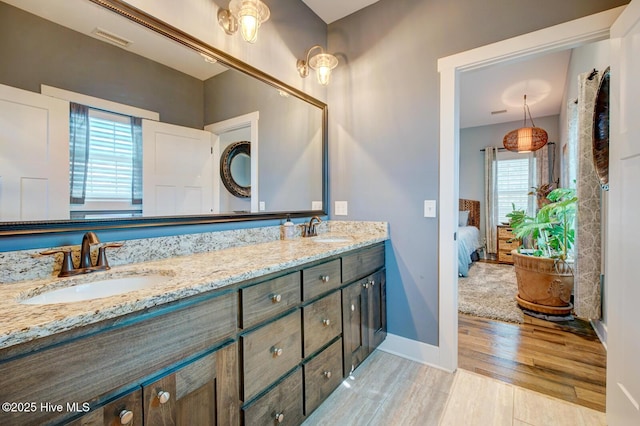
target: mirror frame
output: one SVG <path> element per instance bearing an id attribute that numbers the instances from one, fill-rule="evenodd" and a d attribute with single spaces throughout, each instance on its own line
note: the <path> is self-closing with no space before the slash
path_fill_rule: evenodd
<path id="1" fill-rule="evenodd" d="M 233 195 L 240 198 L 251 198 L 251 185 L 245 186 L 240 185 L 233 176 L 232 169 L 232 162 L 239 154 L 244 154 L 250 157 L 250 141 L 238 141 L 227 146 L 221 156 L 220 163 L 220 175 L 222 182 L 229 192 Z"/>
<path id="2" fill-rule="evenodd" d="M 322 210 L 283 212 L 226 214 L 182 216 L 167 216 L 108 219 L 7 222 L 0 223 L 0 236 L 59 233 L 75 231 L 98 230 L 211 224 L 220 223 L 283 219 L 288 215 L 292 217 L 306 217 L 318 215 L 327 215 L 328 197 L 328 109 L 326 104 L 300 90 L 288 85 L 258 69 L 176 28 L 121 0 L 87 0 L 107 9 L 197 52 L 214 57 L 220 63 L 259 80 L 319 108 L 322 113 Z"/>

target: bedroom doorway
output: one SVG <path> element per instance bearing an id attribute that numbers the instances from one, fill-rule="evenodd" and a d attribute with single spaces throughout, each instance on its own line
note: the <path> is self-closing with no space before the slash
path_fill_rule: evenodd
<path id="1" fill-rule="evenodd" d="M 455 235 L 457 224 L 454 219 L 457 215 L 459 188 L 459 166 L 458 162 L 459 150 L 459 79 L 461 73 L 502 63 L 507 63 L 578 46 L 589 42 L 607 39 L 610 26 L 624 8 L 618 8 L 549 28 L 441 59 L 437 63 L 441 75 L 440 136 L 440 182 L 439 261 L 440 303 L 439 326 L 440 340 L 438 349 L 441 363 L 445 368 L 455 370 L 458 365 L 458 329 L 457 290 L 456 245 L 455 240 L 441 236 Z M 446 167 L 449 163 L 454 167 Z"/>

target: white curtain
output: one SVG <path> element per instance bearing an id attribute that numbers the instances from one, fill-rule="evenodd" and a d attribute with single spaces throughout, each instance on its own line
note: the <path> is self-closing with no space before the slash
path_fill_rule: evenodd
<path id="1" fill-rule="evenodd" d="M 485 182 L 484 211 L 487 254 L 497 254 L 497 225 L 496 221 L 497 211 L 497 199 L 496 195 L 497 179 L 497 159 L 498 147 L 485 147 Z"/>

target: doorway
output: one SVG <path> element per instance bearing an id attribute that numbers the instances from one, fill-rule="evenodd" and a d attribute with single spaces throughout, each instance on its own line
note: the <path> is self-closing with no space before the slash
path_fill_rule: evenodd
<path id="1" fill-rule="evenodd" d="M 440 202 L 439 239 L 439 281 L 440 285 L 439 300 L 439 357 L 442 368 L 454 371 L 458 366 L 457 257 L 457 250 L 455 238 L 459 190 L 459 109 L 460 102 L 459 85 L 460 73 L 497 64 L 510 62 L 578 46 L 582 44 L 609 38 L 609 28 L 625 7 L 621 7 L 566 23 L 444 58 L 437 61 L 440 74 L 440 149 L 439 192 Z"/>

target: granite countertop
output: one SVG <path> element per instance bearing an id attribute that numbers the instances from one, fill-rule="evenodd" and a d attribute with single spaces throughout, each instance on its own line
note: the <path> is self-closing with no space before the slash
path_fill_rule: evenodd
<path id="1" fill-rule="evenodd" d="M 280 240 L 152 261 L 114 267 L 110 270 L 72 277 L 35 280 L 0 285 L 0 349 L 8 347 L 79 327 L 95 323 L 195 295 L 219 289 L 246 280 L 384 241 L 388 238 L 386 230 L 369 229 L 348 233 L 348 241 L 326 242 L 317 242 L 310 238 L 299 238 L 287 241 Z M 157 286 L 108 297 L 79 302 L 47 305 L 29 305 L 19 303 L 24 299 L 51 289 L 108 278 L 116 278 L 147 274 L 164 275 L 168 278 Z M 321 236 L 336 236 L 335 231 Z"/>

